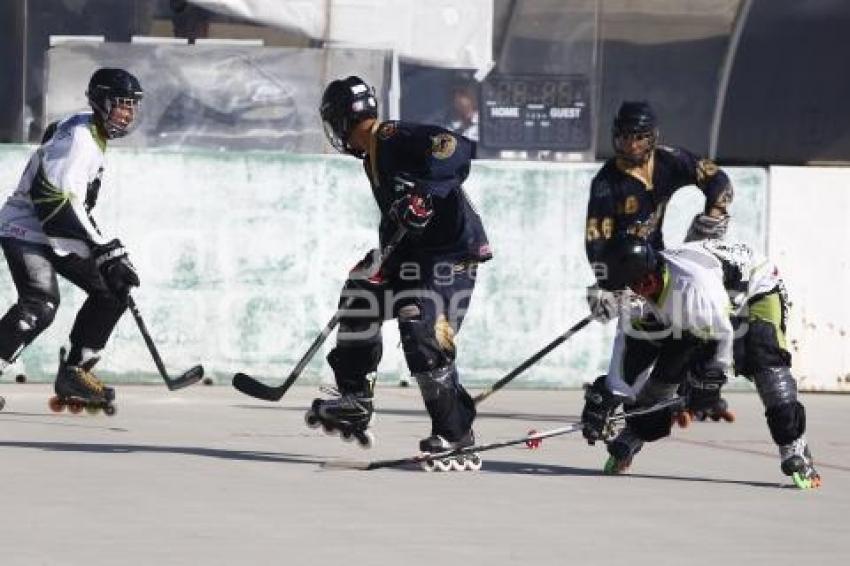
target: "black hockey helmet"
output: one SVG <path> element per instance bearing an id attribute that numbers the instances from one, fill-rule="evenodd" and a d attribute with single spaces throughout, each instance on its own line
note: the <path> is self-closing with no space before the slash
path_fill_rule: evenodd
<path id="1" fill-rule="evenodd" d="M 598 284 L 602 288 L 609 291 L 618 291 L 634 285 L 643 279 L 647 275 L 657 270 L 660 260 L 650 244 L 644 239 L 632 234 L 623 233 L 616 235 L 608 241 L 601 255 L 602 270 L 597 273 Z"/>
<path id="2" fill-rule="evenodd" d="M 649 103 L 645 101 L 624 101 L 621 105 L 614 120 L 612 131 L 612 141 L 615 152 L 618 157 L 636 165 L 640 165 L 646 162 L 657 144 L 659 135 L 657 118 Z M 629 143 L 634 143 L 637 147 L 630 148 Z"/>
<path id="3" fill-rule="evenodd" d="M 90 79 L 86 93 L 90 105 L 103 126 L 108 139 L 122 137 L 131 131 L 131 127 L 137 120 L 138 108 L 143 97 L 143 90 L 138 79 L 126 70 L 118 68 L 101 68 L 96 71 Z M 132 109 L 129 119 L 113 116 L 113 110 L 118 107 Z"/>
<path id="4" fill-rule="evenodd" d="M 350 146 L 348 138 L 356 125 L 363 120 L 370 118 L 377 118 L 378 107 L 374 89 L 357 76 L 349 77 L 332 81 L 326 88 L 321 99 L 320 113 L 326 135 L 331 145 L 339 151 L 363 158 L 363 154 Z"/>

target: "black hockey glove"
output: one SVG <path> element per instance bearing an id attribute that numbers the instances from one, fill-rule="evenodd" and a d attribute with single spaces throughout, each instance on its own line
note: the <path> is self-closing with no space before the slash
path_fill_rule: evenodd
<path id="1" fill-rule="evenodd" d="M 709 418 L 715 421 L 722 419 L 731 422 L 735 418 L 728 410 L 728 406 L 721 396 L 721 388 L 727 381 L 727 377 L 721 368 L 709 361 L 704 363 L 697 363 L 688 374 L 686 393 L 687 409 L 695 419 L 703 421 Z"/>
<path id="2" fill-rule="evenodd" d="M 423 197 L 419 195 L 410 193 L 405 195 L 397 200 L 391 205 L 389 214 L 398 224 L 404 227 L 412 234 L 421 234 L 426 228 L 434 214 L 434 210 L 430 196 Z"/>
<path id="3" fill-rule="evenodd" d="M 386 276 L 380 265 L 381 258 L 379 249 L 371 250 L 350 270 L 346 287 L 355 287 L 372 291 L 380 291 L 387 285 L 388 281 Z"/>
<path id="4" fill-rule="evenodd" d="M 618 300 L 617 295 L 613 292 L 602 289 L 596 284 L 587 287 L 587 300 L 589 308 L 594 319 L 602 323 L 606 323 L 617 316 L 618 312 Z"/>
<path id="5" fill-rule="evenodd" d="M 92 253 L 95 263 L 103 278 L 108 289 L 117 297 L 123 301 L 127 300 L 131 288 L 140 286 L 140 280 L 134 267 L 130 261 L 122 244 L 117 238 L 105 244 L 94 248 Z"/>
<path id="6" fill-rule="evenodd" d="M 605 384 L 606 376 L 602 375 L 597 378 L 591 386 L 585 390 L 585 404 L 581 416 L 581 420 L 583 427 L 582 433 L 589 445 L 594 445 L 596 441 L 604 440 L 608 420 L 620 403 L 616 396 L 608 390 Z"/>

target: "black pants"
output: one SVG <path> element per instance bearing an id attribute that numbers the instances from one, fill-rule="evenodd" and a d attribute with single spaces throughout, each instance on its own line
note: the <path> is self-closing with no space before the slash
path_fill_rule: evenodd
<path id="1" fill-rule="evenodd" d="M 384 288 L 366 290 L 347 283 L 340 300 L 341 306 L 348 297 L 356 297 L 347 314 L 341 319 L 336 346 L 327 357 L 334 371 L 337 384 L 341 392 L 361 392 L 367 389 L 367 376 L 376 370 L 382 356 L 382 340 L 380 328 L 384 320 L 397 318 L 405 357 L 410 372 L 417 380 L 432 423 L 432 434 L 438 434 L 451 441 L 457 440 L 469 430 L 475 416 L 474 402 L 460 383 L 455 365 L 456 352 L 454 340 L 469 306 L 476 279 L 477 265 L 448 263 L 435 265 L 403 264 L 398 273 Z"/>
<path id="2" fill-rule="evenodd" d="M 0 320 L 0 358 L 10 362 L 29 344 L 52 323 L 60 301 L 57 273 L 87 293 L 88 297 L 77 314 L 70 336 L 72 348 L 103 349 L 115 326 L 126 308 L 126 304 L 115 297 L 108 289 L 92 259 L 83 259 L 76 255 L 58 256 L 47 246 L 3 237 L 0 242 L 18 294 L 18 300 Z"/>

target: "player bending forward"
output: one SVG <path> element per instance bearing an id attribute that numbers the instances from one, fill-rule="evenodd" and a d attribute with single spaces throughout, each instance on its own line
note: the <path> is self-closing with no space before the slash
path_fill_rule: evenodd
<path id="1" fill-rule="evenodd" d="M 103 172 L 104 153 L 108 140 L 125 136 L 136 122 L 143 91 L 137 78 L 123 69 L 101 68 L 92 75 L 86 94 L 92 111 L 75 114 L 50 125 L 41 145 L 31 158 L 15 191 L 0 210 L 0 240 L 18 295 L 18 300 L 0 320 L 0 372 L 17 358 L 23 349 L 52 323 L 60 300 L 57 272 L 89 295 L 77 314 L 70 336 L 70 350 L 62 348 L 55 384 L 56 396 L 50 406 L 58 411 L 68 403 L 74 411 L 85 405 L 92 409 L 102 408 L 109 414 L 113 413 L 114 391 L 93 375 L 92 370 L 114 327 L 125 310 L 130 289 L 139 285 L 139 279 L 120 241 L 102 236 L 89 215 L 96 202 Z"/>
<path id="2" fill-rule="evenodd" d="M 764 406 L 768 429 L 779 450 L 782 470 L 800 489 L 819 487 L 821 481 L 805 439 L 805 410 L 797 397 L 797 384 L 791 373 L 791 356 L 786 347 L 785 330 L 788 301 L 776 266 L 743 244 L 731 244 L 716 240 L 699 241 L 657 253 L 645 240 L 628 234 L 611 240 L 601 256 L 605 277 L 600 278 L 600 285 L 612 292 L 628 288 L 646 299 L 643 313 L 626 313 L 620 320 L 622 332 L 618 333 L 607 377 L 599 378 L 588 391 L 582 418 L 585 436 L 591 444 L 603 437 L 606 418 L 622 399 L 641 408 L 674 396 L 694 358 L 699 361 L 690 394 L 706 396 L 716 395 L 732 369 L 754 382 Z M 624 473 L 643 444 L 669 435 L 672 415 L 661 412 L 629 419 L 625 428 L 607 445 L 610 457 L 604 470 L 609 473 Z M 708 346 L 712 356 L 704 356 Z"/>
<path id="3" fill-rule="evenodd" d="M 331 399 L 316 399 L 307 415 L 308 424 L 355 437 L 367 447 L 373 439 L 367 431 L 373 414 L 374 375 L 382 355 L 381 325 L 384 320 L 397 318 L 404 353 L 409 370 L 417 382 L 431 420 L 431 434 L 419 443 L 423 452 L 437 452 L 475 444 L 472 425 L 476 412 L 472 399 L 459 382 L 454 338 L 469 306 L 475 283 L 478 264 L 492 257 L 482 222 L 462 189 L 476 148 L 472 141 L 436 126 L 392 121 L 381 123 L 377 118 L 377 103 L 373 88 L 356 76 L 330 82 L 323 95 L 320 110 L 329 141 L 338 150 L 361 159 L 381 216 L 379 234 L 382 247 L 402 228 L 406 235 L 377 272 L 365 278 L 357 275 L 377 260 L 372 252 L 354 270 L 343 288 L 340 304 L 351 296 L 355 300 L 340 321 L 336 345 L 327 358 L 334 373 L 339 396 Z"/>

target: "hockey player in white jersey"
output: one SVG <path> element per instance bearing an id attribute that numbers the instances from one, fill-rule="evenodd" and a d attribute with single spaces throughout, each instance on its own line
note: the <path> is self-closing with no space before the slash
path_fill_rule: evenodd
<path id="1" fill-rule="evenodd" d="M 54 409 L 61 409 L 65 403 L 78 410 L 84 406 L 112 411 L 113 391 L 94 376 L 92 370 L 113 329 L 125 310 L 130 289 L 139 285 L 139 278 L 120 241 L 102 234 L 89 215 L 96 202 L 103 172 L 104 152 L 108 141 L 128 134 L 137 121 L 143 91 L 137 78 L 123 69 L 101 68 L 91 76 L 86 94 L 92 111 L 74 114 L 49 126 L 40 146 L 32 156 L 17 187 L 0 210 L 0 242 L 18 293 L 18 299 L 0 320 L 0 371 L 15 360 L 22 350 L 52 323 L 60 300 L 57 273 L 87 292 L 87 298 L 77 314 L 70 336 L 70 349 L 60 349 L 60 362 L 55 384 L 57 398 L 50 403 Z"/>
<path id="2" fill-rule="evenodd" d="M 797 398 L 797 384 L 791 373 L 791 356 L 786 347 L 785 329 L 788 301 L 777 267 L 745 245 L 713 240 L 700 241 L 658 252 L 637 236 L 626 235 L 614 239 L 606 246 L 602 262 L 606 273 L 600 273 L 600 285 L 612 291 L 628 288 L 647 300 L 640 309 L 622 315 L 607 376 L 602 377 L 589 388 L 582 417 L 585 436 L 591 443 L 602 438 L 606 416 L 621 402 L 643 407 L 674 396 L 694 359 L 700 360 L 688 394 L 709 397 L 717 393 L 732 371 L 753 381 L 764 405 L 768 429 L 779 449 L 781 469 L 800 489 L 818 487 L 821 481 L 805 439 L 805 409 Z M 605 467 L 606 473 L 624 473 L 644 443 L 669 435 L 672 414 L 657 413 L 630 419 L 621 433 L 607 445 L 610 456 Z M 706 347 L 711 348 L 711 355 L 705 356 Z"/>

